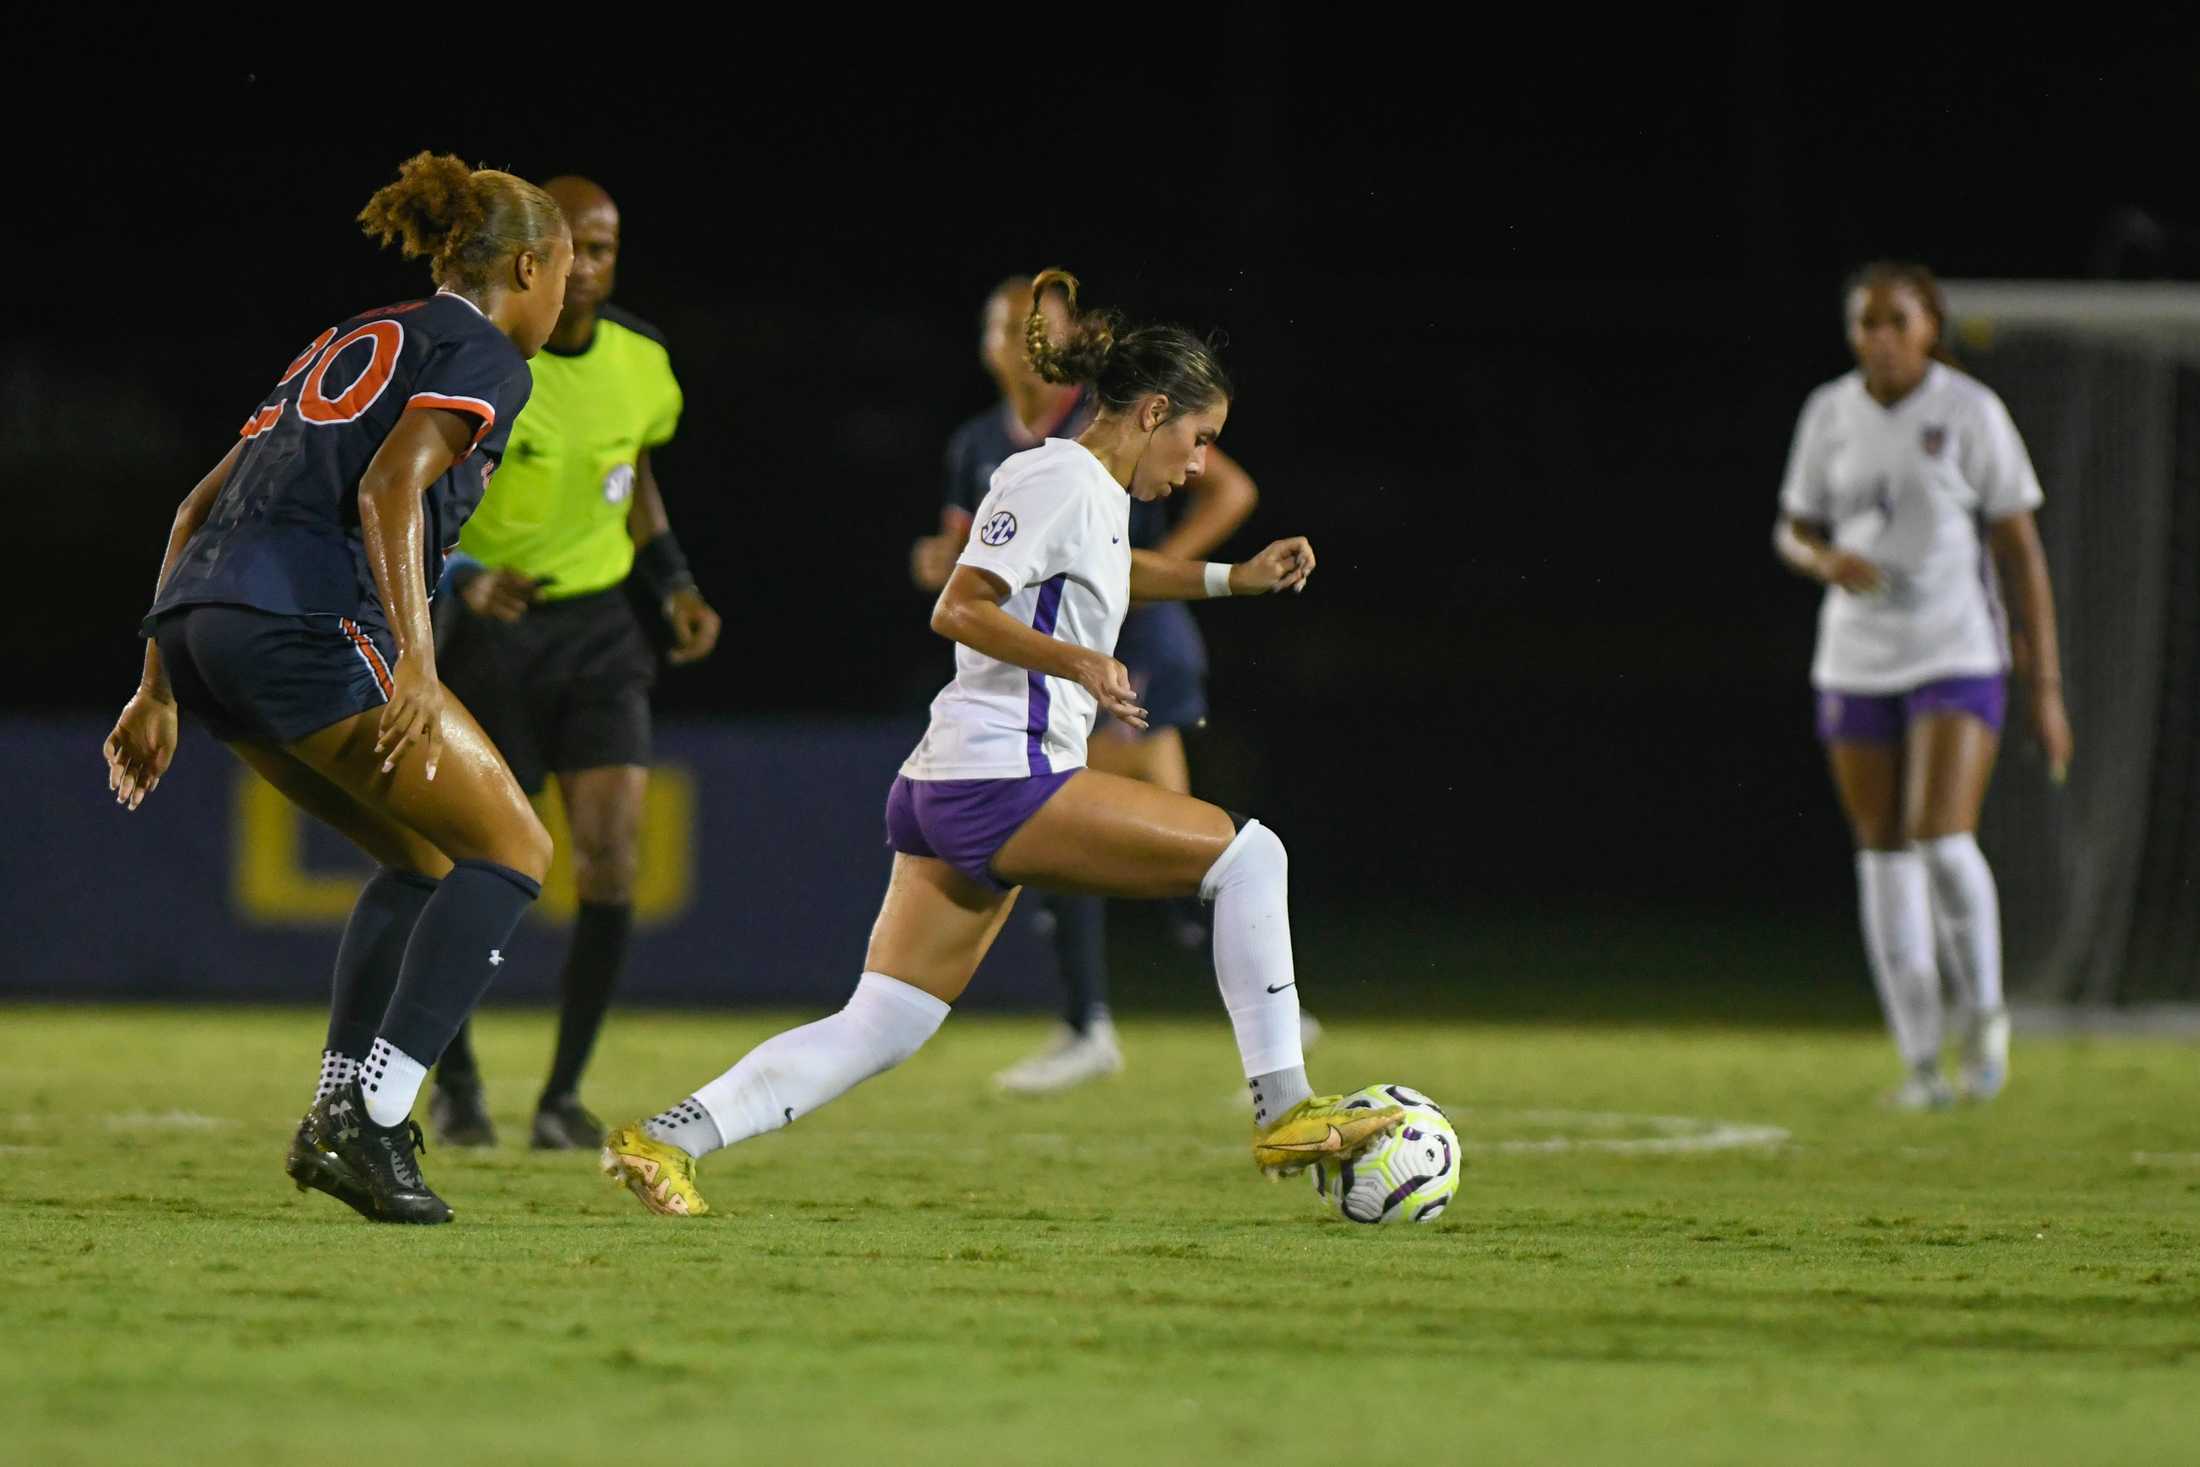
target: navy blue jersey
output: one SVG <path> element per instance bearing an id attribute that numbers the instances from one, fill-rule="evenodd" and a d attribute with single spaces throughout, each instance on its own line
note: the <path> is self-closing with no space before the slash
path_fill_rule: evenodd
<path id="1" fill-rule="evenodd" d="M 466 520 L 479 504 L 532 385 L 527 365 L 517 348 L 471 302 L 445 291 L 434 297 L 370 311 L 323 332 L 295 359 L 241 430 L 246 442 L 206 520 L 182 550 L 147 619 L 182 605 L 224 603 L 291 615 L 331 614 L 386 628 L 387 621 L 360 536 L 357 496 L 360 479 L 405 410 L 419 405 L 461 412 L 478 422 L 471 447 L 424 493 L 425 541 L 424 584 L 431 592 Z"/>

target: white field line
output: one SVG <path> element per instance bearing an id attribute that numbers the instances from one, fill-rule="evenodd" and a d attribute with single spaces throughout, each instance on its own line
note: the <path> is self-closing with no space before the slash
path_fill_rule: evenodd
<path id="1" fill-rule="evenodd" d="M 233 1127 L 241 1123 L 232 1118 L 210 1116 L 181 1110 L 172 1109 L 164 1112 L 133 1112 L 103 1115 L 95 1118 L 102 1128 L 111 1132 L 176 1131 L 208 1131 Z M 0 1129 L 15 1131 L 32 1131 L 53 1128 L 58 1122 L 56 1117 L 17 1113 L 0 1118 Z"/>
<path id="2" fill-rule="evenodd" d="M 1582 1150 L 1622 1154 L 1676 1154 L 1784 1146 L 1792 1137 L 1783 1127 L 1686 1116 L 1554 1110 L 1484 1111 L 1461 1112 L 1462 1150 L 1513 1154 L 1549 1154 Z M 1548 1136 L 1487 1141 L 1469 1139 L 1478 1115 L 1555 1132 Z"/>

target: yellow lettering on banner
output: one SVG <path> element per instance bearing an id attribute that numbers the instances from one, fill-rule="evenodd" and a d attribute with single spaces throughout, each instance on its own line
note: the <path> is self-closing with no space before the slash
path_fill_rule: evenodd
<path id="1" fill-rule="evenodd" d="M 265 925 L 338 926 L 349 916 L 370 866 L 334 871 L 314 871 L 305 862 L 306 815 L 273 787 L 248 770 L 239 769 L 234 792 L 232 828 L 232 885 L 234 906 L 244 920 Z M 639 871 L 634 902 L 637 924 L 661 925 L 681 917 L 691 904 L 693 888 L 696 778 L 689 766 L 667 764 L 652 768 L 641 826 Z M 554 859 L 536 910 L 553 921 L 570 921 L 577 907 L 566 817 L 554 783 L 535 805 L 554 841 Z"/>
<path id="2" fill-rule="evenodd" d="M 364 877 L 364 871 L 315 872 L 304 864 L 305 815 L 272 786 L 247 769 L 239 769 L 234 790 L 232 829 L 232 889 L 236 909 L 245 920 L 266 925 L 325 925 L 344 922 L 355 903 Z"/>
<path id="3" fill-rule="evenodd" d="M 693 770 L 684 765 L 664 764 L 651 768 L 641 825 L 639 863 L 633 912 L 638 925 L 662 925 L 684 914 L 692 900 L 696 785 Z M 536 910 L 559 923 L 571 920 L 577 912 L 577 896 L 570 854 L 570 829 L 554 779 L 534 805 L 553 841 L 554 855 Z"/>

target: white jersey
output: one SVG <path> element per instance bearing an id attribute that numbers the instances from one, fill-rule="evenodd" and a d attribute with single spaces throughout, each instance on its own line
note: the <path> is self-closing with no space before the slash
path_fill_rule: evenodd
<path id="1" fill-rule="evenodd" d="M 989 573 L 1011 588 L 1002 610 L 1043 634 L 1111 655 L 1129 604 L 1129 495 L 1089 450 L 1073 440 L 1049 438 L 1040 446 L 1009 457 L 993 472 L 990 489 L 975 511 L 971 538 L 958 563 Z M 933 700 L 929 730 L 900 770 L 908 778 L 929 780 L 1022 777 L 1082 768 L 1098 704 L 1083 686 L 996 660 L 958 643 L 955 679 Z"/>
<path id="2" fill-rule="evenodd" d="M 1890 408 L 1877 403 L 1854 371 L 1813 391 L 1801 413 L 1781 493 L 1781 509 L 1791 518 L 1827 525 L 1834 545 L 1876 563 L 1885 575 L 1882 590 L 1862 596 L 1829 586 L 1822 607 L 1811 681 L 1820 689 L 1866 694 L 1898 693 L 1941 678 L 2003 674 L 2009 666 L 2006 619 L 1983 533 L 1984 524 L 2039 507 L 2043 496 L 2026 449 L 2003 403 L 1991 389 L 1963 372 L 1935 362 L 1917 388 Z"/>

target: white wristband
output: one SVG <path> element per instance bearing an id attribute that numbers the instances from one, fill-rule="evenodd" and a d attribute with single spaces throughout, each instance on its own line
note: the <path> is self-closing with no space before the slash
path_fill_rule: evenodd
<path id="1" fill-rule="evenodd" d="M 1226 597 L 1232 595 L 1229 579 L 1233 567 L 1230 563 L 1208 562 L 1204 569 L 1204 587 L 1209 598 Z"/>

